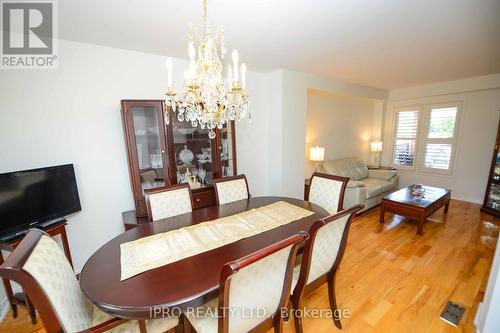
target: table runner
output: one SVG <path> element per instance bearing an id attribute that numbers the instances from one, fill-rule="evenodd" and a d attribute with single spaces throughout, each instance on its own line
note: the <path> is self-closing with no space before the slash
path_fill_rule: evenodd
<path id="1" fill-rule="evenodd" d="M 283 201 L 280 201 L 272 204 L 233 215 L 167 232 L 146 237 L 120 245 L 121 255 L 121 277 L 122 281 L 146 271 L 163 266 L 176 261 L 220 247 L 225 245 L 269 230 L 278 227 L 314 214 L 314 212 L 301 208 Z"/>

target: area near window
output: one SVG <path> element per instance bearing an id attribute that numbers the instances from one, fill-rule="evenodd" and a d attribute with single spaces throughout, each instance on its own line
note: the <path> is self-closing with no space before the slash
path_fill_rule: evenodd
<path id="1" fill-rule="evenodd" d="M 434 104 L 408 107 L 403 107 L 395 109 L 395 119 L 394 134 L 392 156 L 392 164 L 397 167 L 403 169 L 415 170 L 424 172 L 443 173 L 451 173 L 456 145 L 456 141 L 460 108 L 460 103 Z"/>

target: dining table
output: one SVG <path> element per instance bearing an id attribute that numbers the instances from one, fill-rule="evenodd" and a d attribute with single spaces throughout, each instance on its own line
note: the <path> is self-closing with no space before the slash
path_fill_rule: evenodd
<path id="1" fill-rule="evenodd" d="M 201 306 L 218 297 L 221 269 L 226 263 L 239 259 L 302 231 L 307 231 L 316 220 L 328 216 L 328 212 L 322 208 L 307 201 L 284 197 L 253 197 L 219 206 L 211 206 L 195 210 L 189 213 L 140 225 L 117 236 L 98 249 L 86 262 L 80 274 L 80 285 L 83 292 L 98 308 L 114 316 L 129 319 L 151 319 L 152 309 L 160 308 L 166 311 L 176 309 L 180 311 Z M 314 212 L 311 215 L 270 230 L 165 265 L 139 274 L 125 280 L 121 281 L 120 244 L 232 215 L 269 205 L 282 201 Z"/>

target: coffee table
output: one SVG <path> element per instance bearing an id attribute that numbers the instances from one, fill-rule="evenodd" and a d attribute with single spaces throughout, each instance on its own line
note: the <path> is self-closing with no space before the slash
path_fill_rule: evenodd
<path id="1" fill-rule="evenodd" d="M 408 186 L 385 196 L 382 199 L 380 211 L 380 223 L 384 224 L 384 218 L 385 212 L 390 212 L 410 218 L 418 221 L 417 235 L 422 235 L 423 224 L 427 218 L 440 208 L 444 206 L 444 213 L 447 214 L 449 206 L 451 194 L 451 191 L 446 189 L 428 186 L 424 186 L 425 191 L 423 196 L 419 197 L 412 194 L 413 185 Z"/>

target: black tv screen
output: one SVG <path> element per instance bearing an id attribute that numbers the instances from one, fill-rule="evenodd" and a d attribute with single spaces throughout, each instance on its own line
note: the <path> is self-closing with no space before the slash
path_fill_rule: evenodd
<path id="1" fill-rule="evenodd" d="M 81 210 L 81 208 L 73 164 L 64 165 L 28 170 L 0 174 L 0 236 L 12 233 L 42 222 L 67 215 Z"/>

